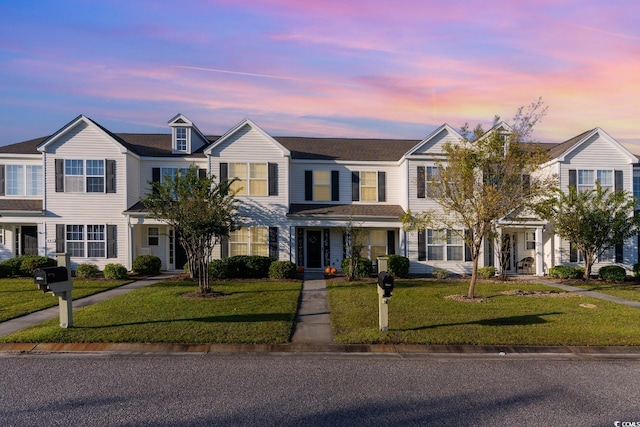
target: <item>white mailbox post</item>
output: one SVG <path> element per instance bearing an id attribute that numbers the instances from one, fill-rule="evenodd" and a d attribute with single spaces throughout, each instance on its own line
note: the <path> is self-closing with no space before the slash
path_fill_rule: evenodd
<path id="1" fill-rule="evenodd" d="M 71 279 L 70 262 L 70 254 L 57 254 L 58 267 L 53 267 L 39 268 L 34 271 L 34 281 L 43 292 L 50 292 L 59 298 L 59 308 L 60 328 L 66 328 L 72 326 L 72 290 L 73 284 Z"/>
<path id="2" fill-rule="evenodd" d="M 379 297 L 379 327 L 380 331 L 388 331 L 389 327 L 388 302 L 392 295 L 392 292 L 394 288 L 394 281 L 392 276 L 385 271 L 381 271 L 378 276 L 378 285 L 377 289 Z"/>

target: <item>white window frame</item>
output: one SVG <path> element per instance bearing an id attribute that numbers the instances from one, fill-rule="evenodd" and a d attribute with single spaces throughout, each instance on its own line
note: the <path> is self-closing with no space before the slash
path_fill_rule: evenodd
<path id="1" fill-rule="evenodd" d="M 230 233 L 229 238 L 229 256 L 244 255 L 251 255 L 268 256 L 269 252 L 269 226 L 253 226 L 251 227 L 242 227 Z M 238 250 L 241 248 L 245 248 L 242 250 Z"/>
<path id="2" fill-rule="evenodd" d="M 67 224 L 65 228 L 65 238 L 66 252 L 70 253 L 72 257 L 85 258 L 107 258 L 107 228 L 105 224 Z"/>
<path id="3" fill-rule="evenodd" d="M 459 230 L 450 230 L 438 229 L 440 230 L 426 229 L 426 238 L 427 260 L 440 261 L 464 261 L 465 251 L 464 239 Z M 436 251 L 441 252 L 439 255 Z"/>
<path id="4" fill-rule="evenodd" d="M 33 165 L 7 164 L 5 167 L 5 195 L 10 197 L 17 196 L 43 196 L 43 169 L 42 165 Z"/>
<path id="5" fill-rule="evenodd" d="M 373 229 L 369 230 L 368 237 L 368 243 L 367 252 L 370 260 L 375 262 L 378 256 L 387 255 L 388 247 L 388 238 L 386 229 Z M 378 234 L 383 238 L 378 242 L 374 242 L 372 234 Z M 376 254 L 374 255 L 374 248 L 378 248 L 375 252 Z M 383 250 L 378 250 L 381 248 Z"/>
<path id="6" fill-rule="evenodd" d="M 182 152 L 186 152 L 188 151 L 190 135 L 189 128 L 185 127 L 177 127 L 174 129 L 175 133 L 175 147 L 176 151 Z"/>
<path id="7" fill-rule="evenodd" d="M 525 232 L 525 250 L 535 250 L 535 232 Z"/>
<path id="8" fill-rule="evenodd" d="M 332 190 L 331 189 L 331 171 L 329 170 L 318 169 L 313 171 L 313 201 L 331 201 Z M 324 176 L 326 173 L 326 183 Z M 326 197 L 324 196 L 326 191 Z"/>
<path id="9" fill-rule="evenodd" d="M 147 242 L 148 246 L 158 246 L 159 244 L 159 228 L 157 227 L 148 227 L 147 232 Z"/>
<path id="10" fill-rule="evenodd" d="M 596 181 L 599 181 L 603 190 L 613 191 L 615 186 L 615 171 L 612 169 L 578 169 L 576 173 L 577 179 L 576 177 L 577 190 L 580 192 L 594 189 L 596 185 Z M 608 179 L 604 183 L 605 174 Z"/>
<path id="11" fill-rule="evenodd" d="M 426 186 L 425 193 L 427 197 L 439 197 L 439 191 L 437 185 L 440 179 L 440 174 L 438 166 L 425 166 L 425 184 Z"/>
<path id="12" fill-rule="evenodd" d="M 378 171 L 359 171 L 360 195 L 359 200 L 363 202 L 378 202 Z M 374 190 L 370 191 L 371 195 L 370 197 L 365 197 L 365 189 Z M 366 183 L 365 176 L 373 177 L 372 182 Z"/>
<path id="13" fill-rule="evenodd" d="M 64 159 L 64 191 L 68 193 L 105 193 L 106 183 L 106 163 L 104 159 Z M 88 162 L 99 162 L 101 171 L 101 174 L 89 174 L 88 169 Z M 100 191 L 88 190 L 94 187 L 88 185 L 90 179 L 100 179 L 102 184 Z M 91 166 L 91 170 L 96 167 Z"/>

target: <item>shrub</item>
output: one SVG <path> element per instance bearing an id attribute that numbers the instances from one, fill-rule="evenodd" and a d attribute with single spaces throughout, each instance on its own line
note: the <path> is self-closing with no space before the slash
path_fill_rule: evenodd
<path id="1" fill-rule="evenodd" d="M 359 258 L 358 261 L 355 274 L 355 278 L 367 277 L 371 275 L 373 270 L 372 263 L 370 259 L 364 258 Z M 341 264 L 342 274 L 348 275 L 351 258 L 344 258 Z"/>
<path id="2" fill-rule="evenodd" d="M 264 278 L 269 277 L 270 266 L 275 261 L 272 257 L 258 256 L 254 256 L 238 255 L 223 259 L 214 260 L 210 263 L 209 270 L 210 276 L 217 279 L 240 278 Z"/>
<path id="3" fill-rule="evenodd" d="M 437 278 L 442 280 L 447 278 L 449 275 L 449 271 L 445 269 L 435 268 L 432 271 L 433 276 Z"/>
<path id="4" fill-rule="evenodd" d="M 103 273 L 106 279 L 114 279 L 121 280 L 127 278 L 127 268 L 120 264 L 114 264 L 112 263 L 105 265 Z"/>
<path id="5" fill-rule="evenodd" d="M 9 259 L 8 259 L 4 261 L 1 263 L 9 272 L 9 277 L 14 276 L 19 276 L 20 274 L 20 266 L 22 261 L 22 257 L 17 257 Z"/>
<path id="6" fill-rule="evenodd" d="M 477 272 L 479 277 L 482 279 L 489 279 L 495 276 L 496 272 L 496 268 L 493 266 L 486 266 L 479 268 Z"/>
<path id="7" fill-rule="evenodd" d="M 580 267 L 575 267 L 563 265 L 558 265 L 550 268 L 549 271 L 548 276 L 552 278 L 567 279 L 577 279 L 583 277 L 584 273 L 584 268 Z"/>
<path id="8" fill-rule="evenodd" d="M 33 276 L 33 273 L 36 268 L 52 267 L 57 265 L 57 261 L 54 259 L 42 256 L 32 255 L 24 255 L 17 258 L 20 260 L 19 275 L 26 277 Z"/>
<path id="9" fill-rule="evenodd" d="M 82 263 L 77 266 L 75 272 L 76 277 L 81 278 L 96 278 L 100 271 L 95 264 L 87 263 Z"/>
<path id="10" fill-rule="evenodd" d="M 277 260 L 272 262 L 269 268 L 269 278 L 274 279 L 295 279 L 297 276 L 297 268 L 294 262 L 288 261 L 281 261 Z"/>
<path id="11" fill-rule="evenodd" d="M 4 263 L 0 263 L 0 278 L 7 278 L 12 276 L 12 270 L 10 265 L 6 264 L 3 262 Z"/>
<path id="12" fill-rule="evenodd" d="M 132 266 L 133 271 L 139 274 L 159 274 L 162 264 L 160 258 L 154 255 L 138 255 L 134 260 Z"/>
<path id="13" fill-rule="evenodd" d="M 640 277 L 640 263 L 637 263 L 633 265 L 633 274 L 636 278 Z"/>
<path id="14" fill-rule="evenodd" d="M 392 275 L 397 277 L 404 278 L 408 277 L 409 273 L 410 263 L 408 258 L 400 255 L 392 255 L 387 255 L 387 272 Z"/>
<path id="15" fill-rule="evenodd" d="M 604 280 L 608 281 L 617 282 L 623 282 L 626 277 L 626 272 L 624 268 L 620 266 L 614 265 L 610 265 L 599 268 L 599 277 Z"/>

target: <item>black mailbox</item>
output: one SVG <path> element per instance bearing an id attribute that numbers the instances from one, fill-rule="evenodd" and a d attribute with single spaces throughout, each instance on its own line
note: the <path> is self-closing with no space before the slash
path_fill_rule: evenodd
<path id="1" fill-rule="evenodd" d="M 43 292 L 47 292 L 50 291 L 49 284 L 67 281 L 69 280 L 67 267 L 46 267 L 44 268 L 38 268 L 34 270 L 34 281 Z"/>
<path id="2" fill-rule="evenodd" d="M 389 274 L 385 271 L 383 271 L 378 274 L 378 286 L 384 291 L 383 298 L 389 298 L 392 296 L 392 292 L 394 288 L 394 278 Z"/>

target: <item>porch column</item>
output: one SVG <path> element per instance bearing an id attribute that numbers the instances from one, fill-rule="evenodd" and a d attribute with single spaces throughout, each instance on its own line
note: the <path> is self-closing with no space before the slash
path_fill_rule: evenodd
<path id="1" fill-rule="evenodd" d="M 543 226 L 537 226 L 535 232 L 535 264 L 536 268 L 535 275 L 538 276 L 544 276 L 544 256 L 543 233 Z"/>
<path id="2" fill-rule="evenodd" d="M 501 226 L 497 228 L 496 238 L 494 244 L 493 256 L 494 260 L 493 259 L 493 264 L 496 268 L 499 274 L 502 274 L 502 266 L 501 257 L 502 249 L 501 244 L 499 245 L 497 244 L 502 242 L 502 237 L 503 231 Z"/>

